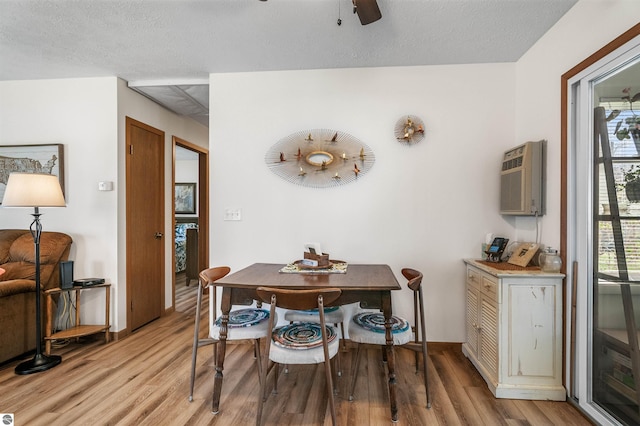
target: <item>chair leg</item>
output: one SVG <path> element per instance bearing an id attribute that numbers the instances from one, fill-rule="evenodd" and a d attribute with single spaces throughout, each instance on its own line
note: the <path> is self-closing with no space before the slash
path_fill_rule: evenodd
<path id="1" fill-rule="evenodd" d="M 263 377 L 262 370 L 263 366 L 262 365 L 260 351 L 260 340 L 255 338 L 254 343 L 254 357 L 256 360 L 259 377 L 260 384 L 262 385 L 262 381 Z"/>
<path id="2" fill-rule="evenodd" d="M 417 326 L 416 327 L 412 327 L 412 331 L 414 336 L 414 344 L 416 348 L 415 350 L 414 348 L 415 366 L 415 374 L 419 374 L 420 355 L 417 349 L 418 344 L 422 343 L 422 340 L 420 338 Z M 424 359 L 424 347 L 422 347 L 423 357 Z"/>
<path id="3" fill-rule="evenodd" d="M 276 394 L 278 393 L 277 386 L 278 381 L 279 377 L 279 364 L 277 363 L 275 363 L 274 368 L 275 369 L 274 376 L 274 388 L 273 393 Z"/>
<path id="4" fill-rule="evenodd" d="M 259 366 L 258 370 L 260 379 L 259 380 L 260 388 L 260 392 L 258 398 L 258 404 L 256 422 L 256 426 L 260 426 L 262 423 L 262 418 L 264 403 L 266 401 L 267 381 L 269 369 L 269 341 L 266 342 L 265 347 L 265 352 L 263 353 L 260 352 L 259 339 L 256 339 L 256 344 L 258 345 L 258 349 L 259 359 L 258 357 Z M 271 320 L 270 323 L 271 326 Z"/>
<path id="5" fill-rule="evenodd" d="M 340 324 L 341 332 L 342 344 L 342 348 L 343 352 L 345 352 L 347 351 L 346 344 L 344 328 L 344 324 L 342 321 Z M 337 328 L 337 323 L 336 326 Z"/>
<path id="6" fill-rule="evenodd" d="M 428 381 L 427 360 L 428 356 L 426 339 L 423 338 L 422 342 L 423 364 L 423 376 L 425 388 L 427 403 L 427 408 L 431 408 L 431 398 L 429 390 Z"/>
<path id="7" fill-rule="evenodd" d="M 341 359 L 340 355 L 340 351 L 338 351 L 335 357 L 335 365 L 334 369 L 336 373 L 337 376 L 340 377 L 342 376 Z"/>
<path id="8" fill-rule="evenodd" d="M 360 355 L 361 345 L 359 342 L 357 345 L 354 371 L 352 373 L 352 380 L 350 392 L 349 397 L 349 401 L 353 401 L 354 397 L 353 396 L 358 374 L 360 359 Z"/>
<path id="9" fill-rule="evenodd" d="M 335 408 L 334 393 L 332 376 L 331 367 L 331 360 L 324 361 L 325 367 L 325 371 L 327 386 L 327 391 L 331 413 L 332 420 L 332 424 L 335 426 L 337 423 L 336 413 Z"/>
<path id="10" fill-rule="evenodd" d="M 338 391 L 337 385 L 338 381 L 337 370 L 337 357 L 339 353 L 339 350 L 338 353 L 333 359 L 331 359 L 332 366 L 331 373 L 332 371 L 333 388 L 333 390 L 332 388 L 334 394 L 337 395 Z"/>
<path id="11" fill-rule="evenodd" d="M 203 293 L 203 289 L 199 284 L 198 289 L 195 317 L 194 335 L 192 351 L 192 358 L 190 380 L 190 391 L 188 399 L 191 403 L 193 400 L 193 396 L 195 376 L 195 369 L 197 357 L 197 352 L 199 344 L 199 339 L 200 317 L 202 299 Z M 218 347 L 215 344 L 214 347 Z"/>
<path id="12" fill-rule="evenodd" d="M 266 389 L 266 377 L 261 373 L 259 382 L 260 382 L 260 390 L 258 398 L 258 405 L 256 415 L 256 426 L 260 426 L 262 423 L 262 415 L 264 403 L 266 399 L 265 395 Z M 264 365 L 258 369 L 262 372 L 268 367 Z"/>

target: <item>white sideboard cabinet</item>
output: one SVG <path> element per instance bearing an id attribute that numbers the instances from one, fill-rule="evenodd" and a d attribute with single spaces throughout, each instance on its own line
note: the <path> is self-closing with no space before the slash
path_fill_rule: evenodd
<path id="1" fill-rule="evenodd" d="M 510 269 L 513 265 L 503 264 L 491 266 L 489 262 L 466 259 L 466 341 L 462 346 L 463 353 L 475 366 L 487 383 L 494 396 L 501 398 L 562 401 L 566 399 L 566 391 L 562 383 L 562 290 L 564 274 L 548 273 L 524 268 Z"/>

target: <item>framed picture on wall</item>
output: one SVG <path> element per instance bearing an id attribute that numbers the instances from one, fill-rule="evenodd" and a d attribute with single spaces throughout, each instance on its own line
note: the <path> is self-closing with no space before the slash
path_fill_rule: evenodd
<path id="1" fill-rule="evenodd" d="M 0 145 L 0 204 L 2 201 L 9 175 L 11 172 L 32 173 L 42 173 L 54 175 L 58 177 L 63 194 L 65 193 L 64 180 L 64 153 L 63 144 L 44 144 L 42 145 Z"/>
<path id="2" fill-rule="evenodd" d="M 175 183 L 175 214 L 196 214 L 195 197 L 196 183 Z"/>

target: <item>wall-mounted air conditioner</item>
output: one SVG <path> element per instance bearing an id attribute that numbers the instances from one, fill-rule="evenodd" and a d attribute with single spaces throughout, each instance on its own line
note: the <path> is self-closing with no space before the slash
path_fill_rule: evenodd
<path id="1" fill-rule="evenodd" d="M 540 216 L 545 214 L 545 199 L 546 163 L 545 159 L 546 151 L 546 139 L 535 142 L 528 142 L 505 152 L 502 163 L 500 213 L 506 215 Z"/>

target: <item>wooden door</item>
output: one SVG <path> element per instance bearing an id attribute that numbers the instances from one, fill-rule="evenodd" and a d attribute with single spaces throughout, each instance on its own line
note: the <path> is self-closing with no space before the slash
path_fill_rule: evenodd
<path id="1" fill-rule="evenodd" d="M 132 331 L 160 317 L 163 310 L 164 300 L 165 278 L 164 243 L 164 132 L 127 117 L 126 122 L 126 209 L 127 223 L 126 230 L 127 305 L 128 309 L 127 328 Z"/>

